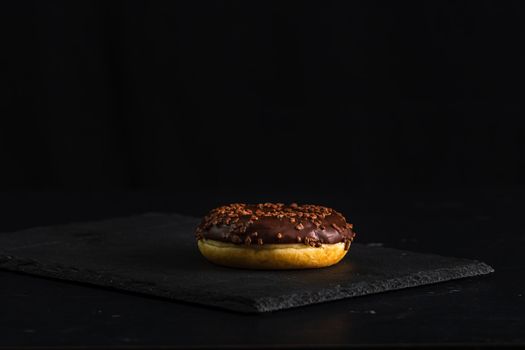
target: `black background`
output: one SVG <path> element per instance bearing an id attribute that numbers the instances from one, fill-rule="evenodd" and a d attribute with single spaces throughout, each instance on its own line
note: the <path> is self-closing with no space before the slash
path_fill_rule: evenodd
<path id="1" fill-rule="evenodd" d="M 523 145 L 525 4 L 521 1 L 426 1 L 422 2 L 322 1 L 315 2 L 263 1 L 106 2 L 6 1 L 0 7 L 2 96 L 0 129 L 1 189 L 104 190 L 108 189 L 237 190 L 246 194 L 267 189 L 305 194 L 312 189 L 325 193 L 356 189 L 375 191 L 412 191 L 523 185 Z"/>
<path id="2" fill-rule="evenodd" d="M 248 318 L 222 312 L 4 272 L 0 273 L 0 345 L 120 345 L 172 345 L 327 344 L 525 344 L 523 236 L 524 182 L 525 2 L 521 1 L 235 1 L 129 1 L 0 1 L 0 233 L 30 227 L 162 211 L 201 216 L 215 206 L 229 202 L 290 201 L 318 203 L 338 209 L 355 225 L 359 244 L 373 243 L 401 249 L 482 260 L 497 270 L 490 276 L 303 308 L 259 318 Z"/>

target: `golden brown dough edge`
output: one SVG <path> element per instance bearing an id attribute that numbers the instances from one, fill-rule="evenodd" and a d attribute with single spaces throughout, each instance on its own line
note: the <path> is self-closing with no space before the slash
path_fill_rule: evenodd
<path id="1" fill-rule="evenodd" d="M 325 244 L 319 247 L 313 247 L 302 244 L 267 244 L 260 246 L 246 246 L 206 239 L 200 239 L 198 243 L 199 250 L 209 261 L 221 265 L 232 267 L 254 269 L 303 269 L 327 267 L 336 264 L 345 256 L 348 251 L 344 249 L 345 243 Z"/>

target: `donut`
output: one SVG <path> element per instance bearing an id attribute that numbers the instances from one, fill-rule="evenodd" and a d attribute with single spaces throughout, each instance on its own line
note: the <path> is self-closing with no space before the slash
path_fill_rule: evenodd
<path id="1" fill-rule="evenodd" d="M 231 267 L 253 269 L 303 269 L 327 267 L 336 264 L 346 255 L 355 236 L 352 223 L 347 223 L 344 216 L 335 210 L 324 206 L 275 203 L 250 204 L 234 203 L 213 209 L 203 219 L 195 231 L 198 248 L 205 258 L 215 264 Z"/>

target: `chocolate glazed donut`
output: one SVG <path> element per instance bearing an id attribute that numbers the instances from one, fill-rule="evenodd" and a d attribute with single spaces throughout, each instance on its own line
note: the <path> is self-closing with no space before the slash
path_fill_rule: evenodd
<path id="1" fill-rule="evenodd" d="M 261 269 L 292 269 L 325 267 L 339 262 L 346 254 L 355 236 L 352 224 L 346 222 L 345 218 L 337 211 L 323 206 L 274 203 L 254 204 L 242 204 L 236 203 L 213 209 L 202 221 L 195 231 L 199 249 L 208 260 L 218 264 L 233 267 Z"/>

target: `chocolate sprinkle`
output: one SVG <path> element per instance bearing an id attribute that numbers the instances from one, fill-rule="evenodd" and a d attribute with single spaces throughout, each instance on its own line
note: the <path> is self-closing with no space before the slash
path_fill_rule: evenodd
<path id="1" fill-rule="evenodd" d="M 197 239 L 203 238 L 237 244 L 244 244 L 250 236 L 249 244 L 257 238 L 257 244 L 270 244 L 303 243 L 307 245 L 318 246 L 322 243 L 329 244 L 350 241 L 355 235 L 352 224 L 346 222 L 345 218 L 338 212 L 330 208 L 314 205 L 301 205 L 294 203 L 287 205 L 280 203 L 271 203 L 249 204 L 234 203 L 213 209 L 203 220 L 195 232 Z"/>

